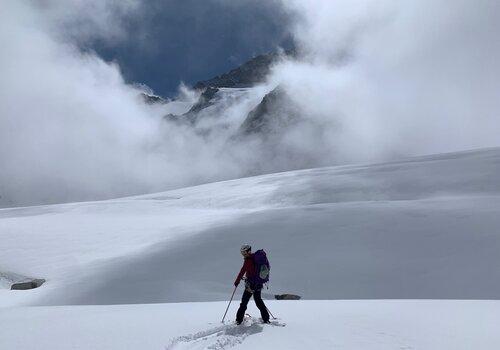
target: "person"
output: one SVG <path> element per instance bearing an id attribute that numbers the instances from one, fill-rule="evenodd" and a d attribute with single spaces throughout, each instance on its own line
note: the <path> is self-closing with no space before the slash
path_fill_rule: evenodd
<path id="1" fill-rule="evenodd" d="M 261 292 L 263 285 L 253 282 L 252 279 L 256 274 L 254 262 L 250 244 L 243 244 L 240 251 L 244 259 L 244 263 L 233 285 L 237 287 L 245 274 L 245 288 L 239 308 L 236 315 L 236 324 L 241 324 L 243 320 L 248 303 L 252 295 L 253 295 L 256 305 L 260 311 L 263 323 L 269 323 L 269 314 L 261 296 Z"/>

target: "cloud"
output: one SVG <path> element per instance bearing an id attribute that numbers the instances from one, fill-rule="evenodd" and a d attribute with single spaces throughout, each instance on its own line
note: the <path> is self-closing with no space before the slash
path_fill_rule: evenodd
<path id="1" fill-rule="evenodd" d="M 143 87 L 125 83 L 118 64 L 105 61 L 90 49 L 92 40 L 106 41 L 111 45 L 126 38 L 131 29 L 129 18 L 141 14 L 141 3 L 134 1 L 31 1 L 4 1 L 0 22 L 0 92 L 0 205 L 22 205 L 108 198 L 141 193 L 265 172 L 364 161 L 384 160 L 407 155 L 440 152 L 499 145 L 500 120 L 499 81 L 500 44 L 496 37 L 500 27 L 498 2 L 482 0 L 472 3 L 465 1 L 333 1 L 285 1 L 282 6 L 294 21 L 291 28 L 301 55 L 301 59 L 285 61 L 274 68 L 268 82 L 248 91 L 223 93 L 215 106 L 205 109 L 196 124 L 168 122 L 162 117 L 168 113 L 181 113 L 192 105 L 198 94 L 184 87 L 180 88 L 178 100 L 161 106 L 147 105 L 138 96 Z M 279 83 L 296 105 L 303 121 L 291 124 L 267 136 L 234 137 L 247 114 Z"/>
<path id="2" fill-rule="evenodd" d="M 81 52 L 73 42 L 69 42 L 54 34 L 55 23 L 50 22 L 60 15 L 40 16 L 38 10 L 31 2 L 9 1 L 3 3 L 2 19 L 0 23 L 0 39 L 2 46 L 0 57 L 1 80 L 0 85 L 0 184 L 0 201 L 6 205 L 14 205 L 105 198 L 121 194 L 145 192 L 166 183 L 160 176 L 168 171 L 167 163 L 162 161 L 158 152 L 154 152 L 157 141 L 161 140 L 159 115 L 142 103 L 137 97 L 138 92 L 135 88 L 124 83 L 118 66 L 112 63 L 106 63 L 94 54 Z M 100 37 L 105 26 L 108 33 L 117 34 L 114 25 L 105 25 L 104 17 L 113 24 L 109 13 L 100 19 L 92 19 L 93 23 L 101 23 L 96 28 Z M 74 9 L 72 3 L 66 3 L 68 8 L 57 8 L 56 13 L 74 13 L 83 5 L 77 2 Z M 98 34 L 85 30 L 85 36 Z"/>
<path id="3" fill-rule="evenodd" d="M 496 97 L 500 89 L 499 75 L 500 45 L 497 36 L 500 31 L 500 4 L 495 1 L 380 1 L 363 0 L 357 1 L 327 1 L 315 0 L 306 2 L 290 0 L 282 3 L 300 19 L 294 25 L 295 40 L 306 58 L 297 62 L 288 62 L 277 69 L 275 79 L 281 80 L 293 95 L 298 96 L 305 115 L 332 121 L 331 125 L 336 125 L 325 136 L 335 156 L 348 161 L 381 159 L 405 155 L 441 152 L 499 145 L 498 136 L 500 129 L 500 100 Z"/>
<path id="4" fill-rule="evenodd" d="M 29 3 L 25 8 L 31 5 L 32 11 L 36 11 L 44 22 L 47 30 L 50 30 L 51 34 L 59 39 L 83 45 L 93 40 L 101 40 L 109 43 L 124 40 L 131 30 L 128 26 L 129 20 L 134 17 L 138 17 L 144 8 L 139 0 L 69 0 L 65 1 L 55 0 L 45 0 L 40 2 L 34 1 Z"/>
<path id="5" fill-rule="evenodd" d="M 228 107 L 209 120 L 213 120 L 209 136 L 187 125 L 166 122 L 162 117 L 167 113 L 181 111 L 183 103 L 190 105 L 197 96 L 183 86 L 180 90 L 179 100 L 160 107 L 145 104 L 138 96 L 142 87 L 125 83 L 118 65 L 104 61 L 90 50 L 80 50 L 81 41 L 99 37 L 113 41 L 122 29 L 122 11 L 111 11 L 118 2 L 101 3 L 94 8 L 88 8 L 84 2 L 46 2 L 43 12 L 31 2 L 9 1 L 3 3 L 4 10 L 0 22 L 0 39 L 2 46 L 0 57 L 0 168 L 0 203 L 4 206 L 22 205 L 108 198 L 162 190 L 178 186 L 240 176 L 243 168 L 228 154 L 223 154 L 228 129 L 225 124 L 235 123 L 249 111 L 248 98 L 256 103 L 255 96 L 262 93 L 257 91 L 239 100 L 237 105 L 231 107 L 231 101 L 221 103 Z M 108 10 L 98 18 L 86 19 L 104 8 Z M 64 35 L 64 28 L 74 28 L 70 36 Z"/>

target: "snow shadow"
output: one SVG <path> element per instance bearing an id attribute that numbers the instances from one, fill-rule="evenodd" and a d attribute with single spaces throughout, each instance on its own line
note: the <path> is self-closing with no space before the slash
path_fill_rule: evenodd
<path id="1" fill-rule="evenodd" d="M 252 179 L 255 190 L 272 186 L 275 190 L 264 202 L 270 206 L 238 215 L 229 210 L 226 222 L 209 227 L 199 234 L 160 244 L 140 253 L 104 262 L 105 266 L 91 266 L 85 279 L 80 277 L 70 293 L 67 288 L 45 302 L 52 305 L 71 304 L 115 304 L 214 301 L 228 300 L 233 288 L 232 284 L 242 264 L 239 248 L 242 243 L 250 243 L 255 249 L 266 248 L 271 265 L 270 290 L 262 295 L 292 293 L 307 299 L 500 299 L 500 270 L 491 267 L 500 265 L 500 214 L 500 183 L 497 175 L 500 170 L 500 159 L 495 151 L 485 151 L 419 158 L 409 161 L 368 166 L 353 166 L 307 170 Z M 231 200 L 223 203 L 240 203 L 242 196 L 235 191 Z M 244 192 L 249 199 L 260 197 L 260 192 L 251 196 Z"/>
<path id="2" fill-rule="evenodd" d="M 87 289 L 57 296 L 51 304 L 112 304 L 211 301 L 229 300 L 233 281 L 242 264 L 238 249 L 241 243 L 249 243 L 257 249 L 265 248 L 271 261 L 271 276 L 270 289 L 263 291 L 271 294 L 294 293 L 308 299 L 498 299 L 500 295 L 500 271 L 491 267 L 500 264 L 500 235 L 496 234 L 500 223 L 498 210 L 500 199 L 494 198 L 446 200 L 381 202 L 346 205 L 319 205 L 262 211 L 239 217 L 237 221 L 211 228 L 193 239 L 157 246 L 156 250 L 132 259 L 121 259 L 90 281 L 83 281 L 79 286 L 87 285 Z"/>

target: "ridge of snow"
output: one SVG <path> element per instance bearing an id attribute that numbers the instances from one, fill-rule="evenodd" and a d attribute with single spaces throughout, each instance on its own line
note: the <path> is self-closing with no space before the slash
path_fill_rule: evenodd
<path id="1" fill-rule="evenodd" d="M 0 289 L 0 305 L 32 304 L 37 305 L 131 303 L 222 300 L 240 262 L 237 248 L 241 242 L 252 241 L 255 247 L 266 247 L 272 260 L 272 292 L 297 292 L 309 299 L 360 298 L 492 298 L 500 292 L 500 278 L 487 267 L 498 264 L 500 212 L 500 149 L 489 149 L 421 157 L 380 164 L 346 166 L 301 170 L 226 181 L 146 195 L 104 201 L 6 209 L 0 210 L 0 270 L 47 279 L 43 287 L 18 293 Z M 300 285 L 286 267 L 290 259 L 286 251 L 296 254 L 307 253 L 302 270 L 320 269 Z M 328 281 L 320 290 L 316 285 L 326 273 Z M 211 258 L 216 251 L 219 260 Z M 221 272 L 212 276 L 213 269 Z"/>

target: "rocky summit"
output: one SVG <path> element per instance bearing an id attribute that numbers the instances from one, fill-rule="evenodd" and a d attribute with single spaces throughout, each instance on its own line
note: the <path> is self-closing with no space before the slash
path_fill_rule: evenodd
<path id="1" fill-rule="evenodd" d="M 263 82 L 270 71 L 272 65 L 285 56 L 294 56 L 294 51 L 290 50 L 283 52 L 283 54 L 275 52 L 266 54 L 259 55 L 251 59 L 240 66 L 228 72 L 204 81 L 199 81 L 194 85 L 194 89 L 202 90 L 208 87 L 219 87 L 235 88 L 250 87 L 256 84 Z"/>

